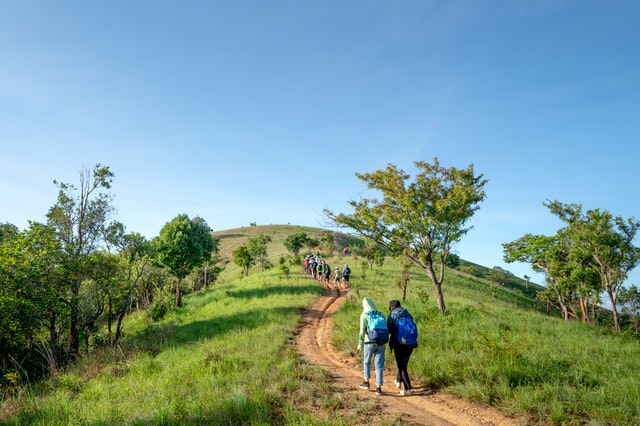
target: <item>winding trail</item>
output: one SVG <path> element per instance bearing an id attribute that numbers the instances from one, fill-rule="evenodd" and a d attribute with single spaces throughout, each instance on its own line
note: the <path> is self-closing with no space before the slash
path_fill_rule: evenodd
<path id="1" fill-rule="evenodd" d="M 381 408 L 367 415 L 368 424 L 387 423 L 402 420 L 403 424 L 440 426 L 463 425 L 467 426 L 478 425 L 510 426 L 525 424 L 515 419 L 508 418 L 492 407 L 480 405 L 444 394 L 430 392 L 420 386 L 414 387 L 414 393 L 410 396 L 401 396 L 393 384 L 395 361 L 387 354 L 385 374 L 385 383 L 382 396 L 376 396 L 373 390 L 367 392 L 357 387 L 362 380 L 362 365 L 353 354 L 343 354 L 330 345 L 333 314 L 337 311 L 348 291 L 333 289 L 325 289 L 325 294 L 314 301 L 305 311 L 303 317 L 303 324 L 295 340 L 296 349 L 308 363 L 319 366 L 331 374 L 334 387 L 343 395 L 348 395 L 354 398 L 343 398 L 343 401 L 356 401 L 371 398 L 370 402 Z"/>

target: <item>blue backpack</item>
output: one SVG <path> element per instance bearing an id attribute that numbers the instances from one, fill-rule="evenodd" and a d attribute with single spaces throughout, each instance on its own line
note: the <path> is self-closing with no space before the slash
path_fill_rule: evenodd
<path id="1" fill-rule="evenodd" d="M 397 331 L 396 335 L 397 339 L 401 344 L 406 345 L 413 345 L 417 344 L 418 335 L 418 331 L 417 326 L 411 317 L 407 315 L 403 315 L 398 318 L 397 323 Z"/>
<path id="2" fill-rule="evenodd" d="M 369 316 L 368 335 L 369 341 L 378 344 L 384 344 L 388 343 L 389 337 L 389 331 L 387 327 L 386 321 L 383 315 L 378 310 L 373 312 L 366 312 Z"/>

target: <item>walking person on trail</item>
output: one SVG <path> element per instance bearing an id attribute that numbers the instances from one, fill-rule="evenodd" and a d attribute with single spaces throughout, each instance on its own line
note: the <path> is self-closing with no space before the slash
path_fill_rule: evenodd
<path id="1" fill-rule="evenodd" d="M 337 267 L 335 268 L 334 277 L 334 285 L 336 288 L 340 288 L 340 284 L 342 275 L 342 273 L 339 267 Z"/>
<path id="2" fill-rule="evenodd" d="M 363 350 L 363 371 L 364 381 L 359 387 L 362 389 L 370 389 L 371 367 L 371 361 L 374 360 L 374 364 L 376 379 L 376 395 L 382 395 L 383 374 L 385 359 L 386 343 L 388 339 L 388 332 L 386 322 L 382 313 L 378 311 L 375 304 L 372 299 L 364 296 L 363 303 L 363 311 L 360 316 L 360 325 L 358 347 L 358 351 Z M 372 323 L 381 316 L 384 323 L 384 330 L 387 334 L 386 337 L 380 332 L 380 340 L 376 341 L 378 328 L 372 330 Z"/>
<path id="3" fill-rule="evenodd" d="M 398 371 L 396 377 L 395 382 L 396 388 L 402 388 L 400 394 L 406 396 L 412 394 L 412 387 L 408 372 L 408 364 L 413 350 L 418 346 L 417 341 L 417 329 L 411 315 L 406 309 L 402 307 L 399 300 L 391 300 L 389 304 L 390 313 L 387 322 L 390 337 L 389 344 L 390 351 L 395 354 L 395 358 Z M 408 326 L 404 326 L 406 320 L 412 320 L 406 322 Z"/>
<path id="4" fill-rule="evenodd" d="M 345 264 L 342 273 L 343 279 L 344 285 L 345 283 L 345 288 L 349 286 L 349 280 L 351 272 L 350 268 L 349 268 L 348 264 Z"/>
<path id="5" fill-rule="evenodd" d="M 331 286 L 330 285 L 331 269 L 328 263 L 324 262 L 324 281 L 327 287 Z"/>

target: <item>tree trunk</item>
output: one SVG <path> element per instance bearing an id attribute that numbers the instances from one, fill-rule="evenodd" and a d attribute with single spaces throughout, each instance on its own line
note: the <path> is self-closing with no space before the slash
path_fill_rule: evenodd
<path id="1" fill-rule="evenodd" d="M 434 286 L 436 293 L 436 297 L 438 309 L 443 313 L 446 313 L 447 311 L 445 304 L 441 286 L 443 284 L 434 282 Z"/>
<path id="2" fill-rule="evenodd" d="M 179 279 L 176 285 L 176 301 L 175 303 L 176 307 L 181 307 L 181 279 Z"/>
<path id="3" fill-rule="evenodd" d="M 582 313 L 582 322 L 586 323 L 590 323 L 588 308 L 587 303 L 583 298 L 579 299 L 580 306 Z"/>
<path id="4" fill-rule="evenodd" d="M 617 309 L 616 302 L 616 298 L 614 294 L 613 289 L 609 286 L 607 286 L 606 290 L 610 300 L 612 306 L 611 307 L 613 313 L 615 330 L 616 332 L 620 332 L 621 330 L 619 320 L 619 315 Z"/>
<path id="5" fill-rule="evenodd" d="M 79 353 L 79 308 L 78 304 L 79 290 L 79 283 L 74 286 L 71 298 L 70 321 L 70 331 L 69 354 L 71 360 L 74 361 L 78 359 Z"/>
<path id="6" fill-rule="evenodd" d="M 49 334 L 51 355 L 51 359 L 49 360 L 50 366 L 49 366 L 51 371 L 57 371 L 58 361 L 58 353 L 57 349 L 58 341 L 57 343 L 56 320 L 56 314 L 53 308 L 52 310 L 51 308 L 49 316 Z"/>

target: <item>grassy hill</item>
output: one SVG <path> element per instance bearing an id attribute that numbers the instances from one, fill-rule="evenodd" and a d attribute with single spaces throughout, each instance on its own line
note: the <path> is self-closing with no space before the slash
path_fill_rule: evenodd
<path id="1" fill-rule="evenodd" d="M 273 237 L 268 249 L 275 265 L 286 253 L 283 242 L 288 234 L 299 232 L 320 236 L 322 229 L 283 225 L 245 227 L 215 233 L 220 239 L 223 271 L 212 288 L 185 296 L 183 308 L 172 311 L 157 323 L 142 311 L 127 317 L 124 340 L 119 348 L 96 348 L 80 362 L 43 383 L 33 383 L 12 394 L 3 395 L 0 424 L 76 424 L 99 425 L 294 424 L 353 425 L 366 423 L 367 413 L 375 402 L 345 401 L 332 391 L 329 374 L 301 361 L 290 343 L 300 322 L 300 312 L 323 291 L 319 285 L 293 265 L 288 279 L 276 267 L 261 273 L 256 266 L 244 279 L 231 260 L 231 252 L 252 236 L 263 234 Z M 492 405 L 507 414 L 526 417 L 530 424 L 640 425 L 640 347 L 637 340 L 575 322 L 568 322 L 542 314 L 531 296 L 530 284 L 514 278 L 498 284 L 492 280 L 489 268 L 484 276 L 471 275 L 469 269 L 447 270 L 443 290 L 449 313 L 444 316 L 437 311 L 432 286 L 422 271 L 413 266 L 406 300 L 402 304 L 412 312 L 420 328 L 420 345 L 411 360 L 410 371 L 414 380 L 428 387 Z M 348 260 L 353 270 L 351 292 L 334 318 L 333 344 L 346 354 L 355 354 L 362 297 L 371 297 L 382 310 L 390 299 L 402 299 L 398 286 L 399 264 L 390 257 L 381 266 L 368 269 L 357 257 L 344 258 L 338 249 L 357 243 L 357 238 L 343 234 L 337 236 L 336 251 L 324 255 L 332 266 Z"/>

